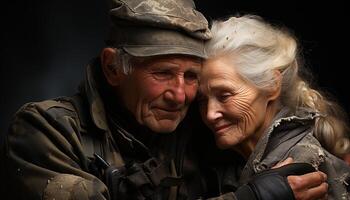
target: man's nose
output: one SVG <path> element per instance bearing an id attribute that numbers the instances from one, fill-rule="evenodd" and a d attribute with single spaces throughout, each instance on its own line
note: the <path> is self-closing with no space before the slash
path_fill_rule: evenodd
<path id="1" fill-rule="evenodd" d="M 179 77 L 175 78 L 171 81 L 168 83 L 169 88 L 168 89 L 165 93 L 165 99 L 168 101 L 178 104 L 184 104 L 186 100 L 186 95 L 185 90 L 186 84 L 183 77 Z"/>

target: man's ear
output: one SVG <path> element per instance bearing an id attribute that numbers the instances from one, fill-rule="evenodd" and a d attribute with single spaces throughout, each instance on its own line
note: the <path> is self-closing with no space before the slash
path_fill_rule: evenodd
<path id="1" fill-rule="evenodd" d="M 267 90 L 269 90 L 268 95 L 269 93 L 269 100 L 275 100 L 280 96 L 282 84 L 282 75 L 280 71 L 278 70 L 274 70 L 274 84 L 272 84 L 270 88 Z"/>
<path id="2" fill-rule="evenodd" d="M 115 49 L 111 48 L 104 48 L 101 53 L 100 58 L 101 56 L 101 64 L 102 70 L 107 81 L 111 86 L 118 86 L 121 80 L 121 78 L 122 74 L 120 70 L 120 66 L 115 66 L 118 64 L 117 60 L 117 56 L 119 56 Z"/>

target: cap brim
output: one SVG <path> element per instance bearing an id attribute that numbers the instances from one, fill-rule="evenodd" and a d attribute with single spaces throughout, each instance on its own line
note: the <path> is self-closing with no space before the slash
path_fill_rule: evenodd
<path id="1" fill-rule="evenodd" d="M 156 56 L 161 55 L 186 55 L 193 56 L 205 59 L 207 58 L 204 52 L 199 52 L 198 50 L 189 48 L 187 47 L 181 47 L 169 46 L 165 45 L 167 46 L 126 46 L 122 47 L 127 53 L 133 56 L 138 57 Z"/>

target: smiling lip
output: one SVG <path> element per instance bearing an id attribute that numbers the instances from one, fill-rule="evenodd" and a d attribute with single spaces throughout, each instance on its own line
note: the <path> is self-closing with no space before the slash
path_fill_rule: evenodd
<path id="1" fill-rule="evenodd" d="M 181 112 L 181 110 L 179 109 L 167 109 L 159 108 L 155 108 L 155 113 L 159 118 L 166 119 L 174 119 L 178 118 L 178 117 Z"/>
<path id="2" fill-rule="evenodd" d="M 155 108 L 158 110 L 165 112 L 174 113 L 179 112 L 182 110 L 180 109 L 175 109 L 161 108 Z"/>
<path id="3" fill-rule="evenodd" d="M 231 126 L 231 124 L 227 124 L 225 125 L 219 126 L 214 128 L 215 133 L 220 134 L 221 133 L 226 129 Z"/>

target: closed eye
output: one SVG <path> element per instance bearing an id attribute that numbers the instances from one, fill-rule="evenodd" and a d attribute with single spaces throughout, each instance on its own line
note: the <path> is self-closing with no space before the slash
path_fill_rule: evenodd
<path id="1" fill-rule="evenodd" d="M 173 73 L 169 70 L 159 70 L 161 71 L 156 71 L 151 74 L 153 75 L 155 79 L 160 80 L 168 80 L 172 78 L 173 77 Z"/>
<path id="2" fill-rule="evenodd" d="M 228 92 L 224 92 L 226 93 L 221 93 L 217 95 L 217 99 L 221 102 L 226 102 L 232 95 L 233 97 L 233 94 Z"/>

